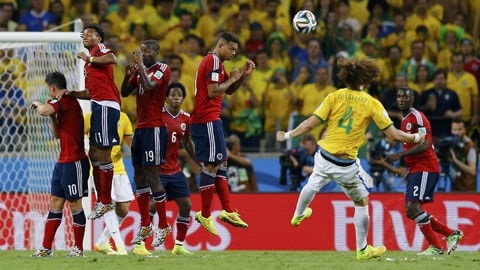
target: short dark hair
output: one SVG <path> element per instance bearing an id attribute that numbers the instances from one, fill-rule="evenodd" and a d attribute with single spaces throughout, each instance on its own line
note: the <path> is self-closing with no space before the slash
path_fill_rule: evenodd
<path id="1" fill-rule="evenodd" d="M 438 69 L 434 72 L 433 77 L 434 80 L 438 75 L 443 74 L 445 79 L 447 79 L 447 71 L 444 69 Z"/>
<path id="2" fill-rule="evenodd" d="M 149 39 L 144 41 L 143 40 L 142 44 L 148 46 L 149 46 L 154 50 L 157 52 L 161 51 L 160 50 L 160 49 L 159 45 L 157 41 L 152 39 Z"/>
<path id="3" fill-rule="evenodd" d="M 220 34 L 219 39 L 223 39 L 228 42 L 232 42 L 238 44 L 240 43 L 238 37 L 232 33 L 230 32 L 222 32 L 224 33 Z"/>
<path id="4" fill-rule="evenodd" d="M 56 71 L 54 72 L 52 72 L 46 75 L 45 79 L 45 83 L 49 86 L 54 86 L 58 88 L 59 89 L 66 89 L 67 87 L 67 82 L 65 77 L 63 73 Z"/>
<path id="5" fill-rule="evenodd" d="M 185 87 L 182 83 L 178 82 L 173 82 L 168 85 L 167 90 L 166 96 L 169 96 L 170 93 L 173 88 L 180 88 L 181 91 L 184 98 L 186 97 L 186 91 Z"/>
<path id="6" fill-rule="evenodd" d="M 452 119 L 452 123 L 457 123 L 458 124 L 459 123 L 464 124 L 464 122 L 462 118 L 460 117 L 456 117 Z"/>
<path id="7" fill-rule="evenodd" d="M 97 33 L 101 38 L 100 42 L 103 43 L 104 43 L 105 35 L 105 33 L 103 29 L 100 25 L 93 23 L 88 25 L 83 28 L 82 33 L 87 29 L 92 29 L 96 31 Z"/>
<path id="8" fill-rule="evenodd" d="M 412 88 L 406 87 L 401 87 L 397 89 L 397 94 L 400 91 L 405 91 L 403 92 L 410 93 L 412 97 L 413 95 L 414 97 L 415 93 L 414 90 L 410 89 Z"/>

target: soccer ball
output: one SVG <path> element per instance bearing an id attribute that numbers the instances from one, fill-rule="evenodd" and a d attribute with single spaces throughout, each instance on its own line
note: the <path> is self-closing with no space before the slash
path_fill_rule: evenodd
<path id="1" fill-rule="evenodd" d="M 315 16 L 311 11 L 307 10 L 301 10 L 297 12 L 293 18 L 292 23 L 294 28 L 298 33 L 302 34 L 306 34 L 311 32 L 315 30 L 317 26 L 317 21 Z"/>

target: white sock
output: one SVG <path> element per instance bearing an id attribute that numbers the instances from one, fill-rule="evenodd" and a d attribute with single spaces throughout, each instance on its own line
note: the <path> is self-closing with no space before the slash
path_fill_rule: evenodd
<path id="1" fill-rule="evenodd" d="M 355 206 L 354 221 L 355 230 L 356 234 L 356 246 L 357 250 L 359 250 L 365 248 L 367 244 L 367 238 L 369 226 L 369 217 L 368 206 Z"/>
<path id="2" fill-rule="evenodd" d="M 183 246 L 184 241 L 175 240 L 175 245 L 182 245 Z"/>
<path id="3" fill-rule="evenodd" d="M 295 216 L 300 216 L 304 215 L 304 212 L 315 196 L 317 192 L 316 190 L 315 190 L 307 183 L 302 190 L 300 194 L 298 199 L 297 204 L 295 211 Z"/>
<path id="4" fill-rule="evenodd" d="M 106 227 L 105 227 L 100 236 L 98 240 L 97 239 L 97 244 L 103 244 L 108 242 L 110 238 L 110 232 L 108 228 Z M 117 215 L 117 218 L 119 226 L 120 226 L 124 219 L 124 216 L 123 218 Z"/>
<path id="5" fill-rule="evenodd" d="M 108 211 L 108 212 L 104 214 L 104 221 L 106 225 L 106 228 L 110 231 L 110 235 L 113 239 L 117 247 L 123 245 L 124 245 L 123 241 L 120 234 L 118 220 L 115 211 Z"/>

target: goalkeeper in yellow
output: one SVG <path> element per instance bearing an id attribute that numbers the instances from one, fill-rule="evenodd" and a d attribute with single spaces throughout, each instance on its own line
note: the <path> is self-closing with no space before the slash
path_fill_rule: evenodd
<path id="1" fill-rule="evenodd" d="M 318 141 L 319 149 L 315 156 L 315 163 L 313 172 L 300 194 L 291 224 L 297 226 L 312 215 L 312 209 L 308 207 L 317 192 L 324 186 L 332 180 L 336 182 L 344 192 L 355 204 L 354 222 L 356 237 L 357 260 L 365 260 L 380 256 L 387 250 L 385 246 L 374 247 L 367 244 L 367 235 L 369 227 L 368 194 L 367 186 L 372 186 L 371 177 L 363 171 L 357 159 L 358 149 L 364 140 L 367 127 L 372 120 L 383 131 L 386 136 L 396 141 L 422 143 L 426 140 L 424 134 L 407 134 L 395 128 L 386 111 L 380 102 L 364 91 L 380 72 L 373 59 L 338 59 L 339 70 L 338 77 L 344 82 L 347 87 L 329 94 L 311 116 L 294 129 L 288 132 L 278 131 L 276 135 L 278 141 L 284 141 L 307 133 L 320 123 L 327 122 L 327 130 L 324 138 Z"/>
<path id="2" fill-rule="evenodd" d="M 134 195 L 132 189 L 129 178 L 126 172 L 122 157 L 121 146 L 125 144 L 130 147 L 132 142 L 133 130 L 131 122 L 125 113 L 121 112 L 117 129 L 120 141 L 119 144 L 112 148 L 111 156 L 114 167 L 114 171 L 111 194 L 112 199 L 115 203 L 116 220 L 108 220 L 108 217 L 104 215 L 104 221 L 106 226 L 96 243 L 94 249 L 99 252 L 109 255 L 127 255 L 123 240 L 121 239 L 119 227 L 129 210 L 130 202 L 134 199 Z M 135 245 L 133 252 L 136 255 L 150 255 L 151 253 L 145 248 L 145 244 Z M 84 117 L 85 134 L 89 134 L 91 113 L 87 113 Z M 110 236 L 114 240 L 117 250 L 115 251 L 110 244 Z"/>

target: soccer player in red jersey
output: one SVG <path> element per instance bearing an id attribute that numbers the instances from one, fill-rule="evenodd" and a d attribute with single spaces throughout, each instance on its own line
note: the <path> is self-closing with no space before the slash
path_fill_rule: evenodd
<path id="1" fill-rule="evenodd" d="M 438 255 L 444 253 L 443 246 L 436 237 L 435 232 L 445 236 L 447 243 L 447 253 L 449 254 L 457 248 L 458 242 L 462 239 L 463 235 L 461 231 L 452 229 L 421 208 L 423 204 L 433 202 L 434 190 L 439 178 L 440 166 L 432 143 L 433 139 L 430 123 L 426 116 L 421 112 L 413 108 L 414 96 L 414 91 L 408 88 L 401 88 L 397 90 L 397 104 L 403 115 L 403 119 L 401 123 L 401 130 L 407 133 L 418 133 L 426 135 L 424 144 L 404 143 L 403 145 L 404 151 L 386 157 L 386 162 L 392 162 L 403 157 L 408 168 L 408 173 L 405 178 L 407 186 L 406 189 L 406 216 L 415 221 L 429 244 L 429 248 L 417 255 Z"/>
<path id="2" fill-rule="evenodd" d="M 131 243 L 136 245 L 140 244 L 154 232 L 154 239 L 151 246 L 160 246 L 164 241 L 166 236 L 171 233 L 171 228 L 167 222 L 165 209 L 166 195 L 164 188 L 159 180 L 160 165 L 164 163 L 168 137 L 168 132 L 162 117 L 162 112 L 166 97 L 167 87 L 170 80 L 170 69 L 167 64 L 158 62 L 159 48 L 158 42 L 154 40 L 147 40 L 141 43 L 141 49 L 134 50 L 134 57 L 135 63 L 129 66 L 125 75 L 121 90 L 123 98 L 134 92 L 136 96 L 137 114 L 137 121 L 131 149 L 134 172 L 134 178 L 136 185 L 137 201 L 141 217 L 140 228 Z M 150 208 L 150 191 L 152 195 L 154 206 L 159 216 L 158 228 L 154 230 L 150 220 L 149 212 Z"/>
<path id="3" fill-rule="evenodd" d="M 168 85 L 166 104 L 163 111 L 163 118 L 168 130 L 168 143 L 165 164 L 162 165 L 160 172 L 160 179 L 166 191 L 168 201 L 175 200 L 179 210 L 179 215 L 177 216 L 176 223 L 177 232 L 175 244 L 172 253 L 178 255 L 191 255 L 193 253 L 185 249 L 184 242 L 190 222 L 190 216 L 191 204 L 189 187 L 182 169 L 179 164 L 179 159 L 180 143 L 191 157 L 194 158 L 194 147 L 191 139 L 190 126 L 190 115 L 180 109 L 183 102 L 186 96 L 186 91 L 184 85 L 177 82 L 173 82 Z"/>
<path id="4" fill-rule="evenodd" d="M 82 197 L 88 196 L 88 181 L 90 165 L 84 150 L 84 144 L 83 131 L 84 127 L 82 110 L 79 103 L 73 96 L 63 95 L 66 92 L 67 84 L 65 76 L 59 72 L 52 72 L 46 76 L 45 81 L 48 86 L 48 93 L 51 98 L 44 104 L 34 101 L 31 107 L 40 115 L 45 116 L 50 116 L 51 124 L 51 128 L 54 136 L 60 140 L 60 155 L 54 169 L 51 181 L 51 196 L 50 200 L 49 211 L 46 222 L 42 247 L 35 252 L 31 257 L 48 257 L 52 256 L 52 244 L 57 230 L 62 220 L 64 204 L 67 200 L 73 217 L 73 224 L 75 245 L 66 256 L 71 257 L 83 257 L 83 243 L 86 220 L 82 205 Z"/>
<path id="5" fill-rule="evenodd" d="M 225 32 L 220 35 L 213 52 L 207 54 L 200 63 L 197 71 L 195 83 L 195 102 L 191 120 L 191 130 L 195 146 L 195 158 L 204 164 L 200 180 L 200 187 L 202 206 L 202 210 L 196 213 L 195 219 L 208 231 L 214 235 L 218 235 L 211 216 L 211 205 L 215 189 L 217 190 L 223 209 L 220 215 L 220 219 L 235 226 L 244 228 L 248 227 L 247 223 L 240 219 L 239 214 L 230 206 L 229 189 L 226 172 L 227 168 L 227 156 L 225 138 L 223 131 L 223 126 L 220 116 L 223 93 L 232 94 L 255 69 L 255 64 L 250 59 L 245 63 L 241 71 L 234 69 L 228 75 L 223 65 L 223 61 L 232 59 L 237 52 L 239 41 L 237 37 L 231 33 Z"/>
<path id="6" fill-rule="evenodd" d="M 114 171 L 111 156 L 112 147 L 119 144 L 119 139 L 117 129 L 120 113 L 120 97 L 119 92 L 114 82 L 113 71 L 113 66 L 116 62 L 116 57 L 112 50 L 107 48 L 103 42 L 105 34 L 102 28 L 95 24 L 92 24 L 85 27 L 82 32 L 83 43 L 85 48 L 89 50 L 88 54 L 82 51 L 76 57 L 85 61 L 86 90 L 77 92 L 70 92 L 73 96 L 83 99 L 91 99 L 91 107 L 92 111 L 90 137 L 90 146 L 89 155 L 91 163 L 93 167 L 93 177 L 98 196 L 97 201 L 89 217 L 91 219 L 96 219 L 113 209 L 111 197 L 111 188 Z M 116 222 L 116 218 L 115 213 L 111 213 L 105 218 L 105 222 Z"/>

